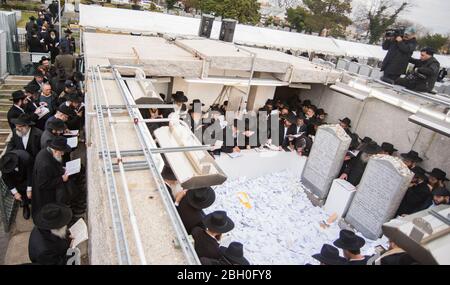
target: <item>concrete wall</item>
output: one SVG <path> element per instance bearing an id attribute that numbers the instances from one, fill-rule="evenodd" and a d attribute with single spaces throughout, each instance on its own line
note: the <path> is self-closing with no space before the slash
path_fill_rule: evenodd
<path id="1" fill-rule="evenodd" d="M 5 74 L 7 71 L 7 64 L 6 45 L 7 35 L 5 31 L 1 31 L 0 29 L 0 78 L 5 75 Z"/>
<path id="2" fill-rule="evenodd" d="M 327 122 L 332 123 L 338 123 L 338 120 L 348 116 L 352 121 L 352 131 L 357 133 L 361 137 L 369 136 L 380 144 L 383 142 L 391 142 L 399 151 L 398 153 L 407 152 L 412 149 L 419 152 L 419 154 L 425 161 L 420 165 L 430 172 L 433 167 L 441 168 L 450 175 L 450 138 L 441 135 L 408 121 L 408 117 L 412 114 L 402 109 L 376 99 L 371 98 L 363 102 L 334 91 L 322 85 L 313 85 L 311 90 L 303 90 L 300 95 L 300 100 L 310 99 L 312 103 L 323 109 L 328 113 Z"/>

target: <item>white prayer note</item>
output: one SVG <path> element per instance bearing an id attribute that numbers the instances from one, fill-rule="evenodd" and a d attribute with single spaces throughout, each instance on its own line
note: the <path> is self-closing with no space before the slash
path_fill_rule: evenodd
<path id="1" fill-rule="evenodd" d="M 75 248 L 76 247 L 83 242 L 87 240 L 88 240 L 88 233 L 87 226 L 83 219 L 81 218 L 69 229 L 70 233 L 70 234 L 73 239 L 71 244 L 71 248 Z"/>
<path id="2" fill-rule="evenodd" d="M 67 144 L 72 148 L 76 148 L 78 144 L 78 137 L 70 137 L 68 138 L 67 139 Z"/>
<path id="3" fill-rule="evenodd" d="M 40 119 L 46 115 L 50 112 L 49 109 L 43 106 L 40 106 L 37 110 L 36 114 L 37 114 L 39 119 Z"/>
<path id="4" fill-rule="evenodd" d="M 226 153 L 232 158 L 236 158 L 241 156 L 243 155 L 239 152 L 234 152 L 232 153 Z"/>
<path id="5" fill-rule="evenodd" d="M 63 134 L 65 135 L 63 136 L 77 136 L 79 134 L 79 130 L 69 130 Z"/>
<path id="6" fill-rule="evenodd" d="M 65 168 L 66 168 L 66 172 L 68 176 L 79 173 L 81 169 L 81 159 L 79 158 L 68 162 L 67 161 Z"/>

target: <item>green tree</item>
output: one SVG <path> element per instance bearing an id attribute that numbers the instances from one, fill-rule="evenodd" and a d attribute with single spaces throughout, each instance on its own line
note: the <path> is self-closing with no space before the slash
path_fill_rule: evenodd
<path id="1" fill-rule="evenodd" d="M 449 36 L 445 36 L 440 34 L 427 34 L 426 36 L 418 39 L 418 44 L 420 48 L 429 47 L 433 47 L 436 51 L 440 51 L 446 45 L 449 40 Z"/>
<path id="2" fill-rule="evenodd" d="M 331 32 L 331 35 L 336 36 L 344 35 L 346 27 L 350 25 L 352 22 L 348 15 L 352 12 L 351 0 L 304 0 L 303 3 L 309 11 L 309 15 L 306 16 L 305 21 L 305 28 L 307 32 L 314 32 L 321 33 L 325 29 Z"/>
<path id="3" fill-rule="evenodd" d="M 382 0 L 379 5 L 367 11 L 366 17 L 369 22 L 368 28 L 369 36 L 369 43 L 373 44 L 377 43 L 384 34 L 387 28 L 395 24 L 398 17 L 409 5 L 407 2 L 403 2 L 398 8 L 393 8 L 393 4 L 391 0 Z"/>
<path id="4" fill-rule="evenodd" d="M 302 7 L 299 6 L 295 8 L 288 8 L 287 11 L 287 20 L 290 24 L 291 27 L 296 29 L 299 32 L 304 31 L 306 27 L 306 26 L 305 22 L 307 17 L 311 15 L 310 14 L 309 11 Z"/>
<path id="5" fill-rule="evenodd" d="M 241 23 L 248 24 L 257 24 L 260 20 L 261 16 L 259 12 L 260 6 L 257 0 L 199 0 L 199 6 L 203 13 L 208 13 L 213 14 L 217 16 L 221 16 L 223 18 L 229 18 L 237 20 Z"/>

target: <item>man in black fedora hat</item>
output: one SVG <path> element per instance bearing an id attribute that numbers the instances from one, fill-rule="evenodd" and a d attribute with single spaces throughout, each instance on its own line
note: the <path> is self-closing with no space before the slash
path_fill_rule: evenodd
<path id="1" fill-rule="evenodd" d="M 244 257 L 244 254 L 243 247 L 242 243 L 236 242 L 231 242 L 228 247 L 223 247 L 222 245 L 219 249 L 220 253 L 222 256 L 222 260 L 226 262 L 225 264 L 232 265 L 250 265 L 249 261 Z"/>
<path id="2" fill-rule="evenodd" d="M 369 261 L 370 256 L 366 256 L 362 255 L 360 250 L 365 244 L 365 240 L 357 235 L 353 231 L 347 230 L 341 230 L 338 238 L 333 244 L 338 248 L 342 249 L 344 256 L 347 260 L 347 265 L 367 265 L 368 259 Z"/>
<path id="3" fill-rule="evenodd" d="M 65 105 L 73 110 L 72 116 L 69 116 L 68 121 L 66 121 L 66 126 L 67 124 L 68 129 L 74 130 L 78 130 L 82 128 L 84 124 L 84 115 L 85 107 L 83 103 L 83 99 L 77 92 L 73 92 L 66 95 L 66 101 L 60 104 L 60 106 Z"/>
<path id="4" fill-rule="evenodd" d="M 350 131 L 351 125 L 351 119 L 347 117 L 343 118 L 345 119 L 340 119 L 339 122 L 340 122 L 339 125 L 345 130 L 347 134 L 349 134 L 352 132 Z"/>
<path id="5" fill-rule="evenodd" d="M 433 208 L 440 205 L 449 205 L 450 203 L 450 194 L 449 190 L 444 187 L 438 187 L 434 189 L 433 188 L 432 195 L 433 197 L 432 202 L 432 206 L 431 204 L 430 208 Z"/>
<path id="6" fill-rule="evenodd" d="M 278 144 L 277 145 L 281 148 L 279 149 L 284 149 L 290 151 L 288 148 L 293 142 L 294 138 L 291 136 L 295 134 L 295 126 L 297 119 L 295 115 L 289 112 L 286 118 L 281 120 L 279 124 L 278 140 Z M 275 141 L 272 142 L 275 144 Z"/>
<path id="7" fill-rule="evenodd" d="M 417 166 L 412 169 L 414 176 L 408 189 L 405 194 L 399 207 L 397 211 L 397 215 L 409 215 L 418 212 L 427 208 L 430 206 L 432 199 L 431 190 L 427 182 L 427 178 L 425 174 L 426 173 L 424 169 L 418 166 Z"/>
<path id="8" fill-rule="evenodd" d="M 350 160 L 347 167 L 340 176 L 340 179 L 346 180 L 353 185 L 356 186 L 360 183 L 361 180 L 368 162 L 371 156 L 381 153 L 381 149 L 376 142 L 371 142 L 363 147 L 355 158 Z"/>
<path id="9" fill-rule="evenodd" d="M 27 84 L 28 89 L 32 90 L 34 92 L 39 92 L 41 91 L 44 84 L 48 82 L 41 71 L 37 70 L 35 70 L 33 74 L 34 78 Z"/>
<path id="10" fill-rule="evenodd" d="M 446 172 L 438 168 L 432 168 L 434 169 L 430 172 L 425 172 L 429 175 L 428 182 L 432 189 L 434 189 L 438 187 L 445 187 L 445 182 L 450 180 L 446 177 Z"/>
<path id="11" fill-rule="evenodd" d="M 176 93 L 174 94 L 172 94 L 171 98 L 174 105 L 174 110 L 175 112 L 179 112 L 180 114 L 184 114 L 187 108 L 185 103 L 188 102 L 188 98 L 185 95 L 183 91 L 176 91 Z M 170 109 L 164 109 L 163 112 L 163 117 L 166 118 L 172 113 L 172 110 Z"/>
<path id="12" fill-rule="evenodd" d="M 201 257 L 205 257 L 215 259 L 220 259 L 221 255 L 220 256 L 219 244 L 222 234 L 230 231 L 234 228 L 234 224 L 232 220 L 228 217 L 226 211 L 216 211 L 209 214 L 203 219 L 203 223 L 206 229 L 199 227 L 195 227 L 192 231 L 191 235 L 193 236 L 194 240 L 194 246 L 198 256 Z"/>
<path id="13" fill-rule="evenodd" d="M 11 122 L 13 119 L 17 119 L 20 115 L 25 113 L 26 107 L 28 102 L 26 94 L 21 90 L 17 90 L 12 93 L 12 98 L 9 100 L 13 101 L 13 104 L 9 110 L 7 114 L 7 119 L 10 127 L 12 131 L 14 131 L 15 125 Z"/>
<path id="14" fill-rule="evenodd" d="M 32 180 L 33 160 L 29 153 L 23 150 L 13 150 L 15 151 L 6 152 L 0 160 L 0 169 L 4 183 L 16 200 L 20 202 L 23 209 L 23 217 L 27 220 L 30 216 L 30 210 L 29 206 L 31 197 L 32 187 Z"/>
<path id="15" fill-rule="evenodd" d="M 380 154 L 383 154 L 392 156 L 397 150 L 394 146 L 393 144 L 387 142 L 383 142 L 381 146 L 381 150 Z"/>
<path id="16" fill-rule="evenodd" d="M 402 153 L 401 156 L 404 163 L 411 171 L 415 166 L 416 168 L 416 164 L 422 162 L 423 160 L 423 159 L 419 157 L 418 153 L 415 151 L 412 150 L 407 153 Z"/>
<path id="17" fill-rule="evenodd" d="M 64 205 L 52 203 L 50 203 L 42 207 L 42 208 L 34 217 L 34 222 L 35 226 L 31 233 L 28 246 L 29 258 L 33 264 L 46 265 L 66 265 L 67 259 L 67 251 L 70 246 L 71 241 L 67 234 L 67 226 L 70 222 L 72 218 L 72 212 L 70 208 Z"/>
<path id="18" fill-rule="evenodd" d="M 76 116 L 77 116 L 76 112 L 70 107 L 65 104 L 60 105 L 57 110 L 55 115 L 51 117 L 46 121 L 45 128 L 47 128 L 49 123 L 54 120 L 59 119 L 66 123 L 67 122 L 72 118 Z"/>
<path id="19" fill-rule="evenodd" d="M 203 209 L 207 208 L 213 204 L 215 200 L 215 194 L 214 190 L 210 187 L 205 187 L 207 188 L 202 188 L 186 190 L 181 191 L 176 195 L 175 204 L 177 207 L 178 212 L 188 234 L 191 233 L 193 228 L 198 227 L 203 227 L 202 221 L 205 216 Z"/>
<path id="20" fill-rule="evenodd" d="M 67 127 L 63 121 L 59 119 L 54 119 L 56 120 L 53 120 L 47 124 L 47 128 L 43 133 L 41 137 L 41 148 L 46 148 L 49 144 L 55 137 L 62 136 L 67 129 Z"/>
<path id="21" fill-rule="evenodd" d="M 347 260 L 339 255 L 339 250 L 335 247 L 331 245 L 327 244 L 324 244 L 321 249 L 321 252 L 318 254 L 312 255 L 312 257 L 320 262 L 320 265 L 345 265 L 347 262 Z"/>
<path id="22" fill-rule="evenodd" d="M 40 140 L 42 133 L 42 131 L 33 126 L 36 124 L 31 120 L 31 117 L 27 114 L 21 114 L 17 119 L 13 119 L 12 122 L 15 127 L 12 137 L 7 146 L 7 151 L 18 150 L 24 150 L 28 152 L 31 156 L 34 159 L 40 150 Z"/>
<path id="23" fill-rule="evenodd" d="M 67 144 L 67 140 L 63 137 L 55 137 L 50 143 L 47 148 L 42 149 L 37 156 L 36 159 L 33 170 L 33 186 L 32 213 L 33 218 L 41 208 L 47 204 L 52 203 L 66 203 L 70 197 L 68 192 L 69 190 L 66 183 L 69 179 L 69 177 L 65 172 L 63 165 L 63 157 L 64 153 L 70 152 L 71 148 Z"/>
<path id="24" fill-rule="evenodd" d="M 73 54 L 76 50 L 76 45 L 75 40 L 72 35 L 74 33 L 69 29 L 71 28 L 67 28 L 64 30 L 65 36 L 61 39 L 60 44 L 60 48 L 69 54 Z"/>

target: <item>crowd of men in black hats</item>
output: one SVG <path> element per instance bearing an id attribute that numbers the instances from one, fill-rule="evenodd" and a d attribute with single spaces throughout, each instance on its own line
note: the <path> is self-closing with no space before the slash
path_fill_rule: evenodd
<path id="1" fill-rule="evenodd" d="M 76 49 L 75 40 L 72 36 L 72 32 L 69 28 L 64 30 L 64 36 L 60 35 L 56 25 L 57 25 L 58 9 L 58 5 L 57 1 L 53 1 L 47 8 L 43 8 L 38 12 L 37 17 L 31 16 L 25 26 L 26 32 L 26 41 L 29 53 L 50 53 L 50 57 L 51 63 L 55 65 L 57 68 L 63 64 L 67 65 L 69 60 L 73 58 L 73 54 Z"/>
<path id="2" fill-rule="evenodd" d="M 83 76 L 79 74 L 71 77 L 65 77 L 61 80 L 57 74 L 55 79 L 49 71 L 53 68 L 49 58 L 42 58 L 42 66 L 36 69 L 34 77 L 23 89 L 13 92 L 11 96 L 12 105 L 7 114 L 8 122 L 12 131 L 12 137 L 8 143 L 5 154 L 0 160 L 0 170 L 2 174 L 2 178 L 16 201 L 20 202 L 25 220 L 32 217 L 35 227 L 31 235 L 29 243 L 29 253 L 31 262 L 41 264 L 64 264 L 69 241 L 66 231 L 68 224 L 74 222 L 84 214 L 86 209 L 86 190 L 84 180 L 85 175 L 83 165 L 79 174 L 68 175 L 64 164 L 71 160 L 82 157 L 76 153 L 76 147 L 68 145 L 68 138 L 76 137 L 76 141 L 83 142 L 84 114 L 84 95 L 82 86 Z M 57 84 L 63 82 L 62 86 Z"/>
<path id="3" fill-rule="evenodd" d="M 188 233 L 194 237 L 196 250 L 203 264 L 223 264 L 223 254 L 220 250 L 219 243 L 221 235 L 233 229 L 233 223 L 223 210 L 205 216 L 202 210 L 208 207 L 214 202 L 215 194 L 211 188 L 200 189 L 184 190 L 174 196 L 175 203 Z M 327 114 L 323 109 L 319 109 L 308 100 L 289 104 L 280 100 L 267 100 L 266 104 L 258 111 L 265 112 L 254 115 L 259 116 L 264 115 L 268 123 L 263 125 L 268 127 L 268 138 L 273 139 L 276 135 L 279 149 L 287 151 L 294 151 L 307 157 L 314 141 L 314 137 L 319 126 L 326 123 Z M 252 132 L 249 121 L 244 122 L 245 129 L 239 130 L 238 126 L 242 123 L 236 120 L 229 126 L 225 121 L 224 116 L 227 110 L 228 101 L 221 105 L 212 105 L 206 113 L 202 111 L 203 103 L 196 98 L 187 108 L 187 98 L 183 92 L 179 91 L 171 97 L 177 109 L 187 117 L 192 131 L 201 140 L 208 127 L 214 124 L 218 124 L 223 132 L 220 138 L 227 142 L 215 154 L 222 152 L 229 153 L 260 146 L 264 143 L 257 140 L 255 145 L 250 143 L 251 136 L 255 136 L 260 129 L 256 128 L 257 132 Z M 443 204 L 449 204 L 450 192 L 444 187 L 447 180 L 445 172 L 437 168 L 428 173 L 417 164 L 423 161 L 416 151 L 399 154 L 404 163 L 415 175 L 413 180 L 398 210 L 398 215 L 408 215 L 432 207 Z M 355 186 L 359 184 L 370 157 L 377 154 L 395 155 L 397 150 L 392 143 L 384 142 L 380 145 L 369 137 L 361 138 L 351 131 L 351 119 L 344 118 L 339 120 L 339 124 L 352 139 L 346 158 L 339 177 L 346 180 Z M 364 246 L 365 242 L 363 238 L 356 236 L 352 231 L 342 231 L 339 240 L 335 241 L 335 246 L 342 249 L 345 257 L 339 257 L 338 250 L 330 245 L 324 245 L 321 254 L 314 256 L 324 264 L 367 264 L 370 257 L 361 255 L 360 249 Z M 394 243 L 390 241 L 390 248 L 377 262 L 383 264 L 416 264 L 414 260 Z M 147 115 L 148 118 L 159 118 L 168 117 L 170 113 L 155 109 L 151 109 Z M 166 166 L 162 174 L 168 183 L 176 181 L 175 174 Z M 270 128 L 272 119 L 278 120 L 278 129 L 275 133 Z M 242 254 L 242 244 L 233 242 L 230 247 L 239 248 Z M 239 142 L 238 133 L 243 133 L 244 140 Z M 149 127 L 153 130 L 160 126 L 153 124 Z M 230 134 L 234 140 L 226 140 Z"/>

